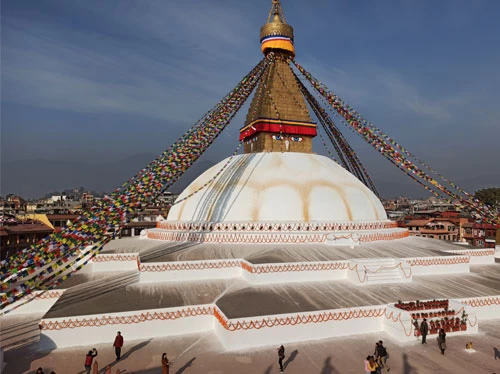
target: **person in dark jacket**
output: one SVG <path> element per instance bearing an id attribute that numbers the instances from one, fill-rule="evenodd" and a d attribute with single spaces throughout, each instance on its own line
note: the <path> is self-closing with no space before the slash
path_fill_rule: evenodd
<path id="1" fill-rule="evenodd" d="M 280 367 L 280 371 L 282 374 L 284 370 L 283 365 L 283 361 L 285 357 L 285 349 L 283 345 L 281 345 L 278 349 L 278 362 Z"/>
<path id="2" fill-rule="evenodd" d="M 427 322 L 425 318 L 424 318 L 420 326 L 420 330 L 422 337 L 422 344 L 426 344 L 426 337 L 428 333 L 429 328 Z"/>
<path id="3" fill-rule="evenodd" d="M 123 336 L 122 336 L 120 331 L 118 331 L 114 341 L 113 346 L 115 349 L 116 359 L 117 361 L 120 360 L 121 354 L 121 350 L 123 346 L 124 341 Z"/>
<path id="4" fill-rule="evenodd" d="M 440 349 L 443 356 L 446 348 L 446 334 L 444 330 L 444 329 L 441 328 L 439 332 L 438 339 L 437 337 L 438 343 L 439 349 Z"/>
<path id="5" fill-rule="evenodd" d="M 382 368 L 386 368 L 388 373 L 389 371 L 390 373 L 390 369 L 387 364 L 388 354 L 387 350 L 383 345 L 383 341 L 379 341 L 377 347 L 376 347 L 378 359 L 379 359 L 379 366 Z"/>
<path id="6" fill-rule="evenodd" d="M 85 362 L 84 366 L 86 370 L 86 374 L 89 374 L 91 370 L 92 366 L 93 359 L 98 355 L 97 351 L 94 347 L 93 350 L 89 350 L 87 355 L 86 356 Z"/>

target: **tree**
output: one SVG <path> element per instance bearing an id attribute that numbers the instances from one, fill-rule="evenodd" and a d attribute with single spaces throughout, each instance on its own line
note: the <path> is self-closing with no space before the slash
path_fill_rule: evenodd
<path id="1" fill-rule="evenodd" d="M 500 206 L 500 188 L 484 188 L 486 189 L 481 189 L 475 192 L 475 197 L 487 204 L 490 205 L 495 208 L 499 208 Z"/>

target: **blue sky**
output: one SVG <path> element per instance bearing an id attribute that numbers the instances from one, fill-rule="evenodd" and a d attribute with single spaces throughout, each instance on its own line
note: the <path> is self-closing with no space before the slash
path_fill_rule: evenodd
<path id="1" fill-rule="evenodd" d="M 17 166 L 20 161 L 37 163 L 63 161 L 68 165 L 85 165 L 94 170 L 85 186 L 94 188 L 107 172 L 98 166 L 106 162 L 120 163 L 127 157 L 160 153 L 187 130 L 201 115 L 216 104 L 262 57 L 259 47 L 259 29 L 266 19 L 272 1 L 128 0 L 85 1 L 3 0 L 1 12 L 1 142 L 2 170 L 2 194 L 23 190 L 18 178 L 29 171 Z M 495 1 L 306 1 L 282 0 L 287 22 L 294 26 L 297 61 L 376 125 L 433 167 L 468 190 L 500 185 L 499 147 L 500 131 L 500 26 L 498 22 L 500 3 Z M 344 131 L 385 198 L 400 195 L 426 196 L 425 192 L 395 169 L 348 129 Z M 246 113 L 241 113 L 203 159 L 214 163 L 231 154 L 237 144 L 237 134 Z M 80 183 L 60 167 L 60 189 L 75 187 Z M 104 188 L 112 188 L 122 180 L 109 180 Z M 318 141 L 314 151 L 325 154 Z"/>

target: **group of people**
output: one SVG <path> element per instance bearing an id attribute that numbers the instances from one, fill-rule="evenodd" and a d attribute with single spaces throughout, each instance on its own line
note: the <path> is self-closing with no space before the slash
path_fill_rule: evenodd
<path id="1" fill-rule="evenodd" d="M 84 365 L 86 372 L 86 374 L 90 374 L 90 372 L 93 368 L 93 372 L 98 373 L 98 366 L 97 361 L 94 361 L 94 359 L 98 354 L 96 348 L 91 349 L 93 350 L 89 350 L 86 356 Z M 120 331 L 118 331 L 113 344 L 114 350 L 115 348 L 116 361 L 119 361 L 121 357 L 121 351 L 124 344 L 124 339 Z M 169 374 L 169 368 L 172 362 L 168 360 L 167 353 L 163 353 L 161 360 L 162 370 L 162 374 Z M 106 368 L 105 374 L 112 374 L 110 364 Z M 117 369 L 117 374 L 119 374 L 121 370 Z"/>
<path id="2" fill-rule="evenodd" d="M 94 359 L 98 354 L 96 348 L 92 348 L 94 349 L 88 351 L 85 359 L 84 366 L 87 374 L 89 374 L 93 367 L 95 372 L 99 371 L 98 370 L 98 366 L 97 361 L 94 361 Z M 124 342 L 123 336 L 122 336 L 120 331 L 118 331 L 114 341 L 113 346 L 115 350 L 116 360 L 119 361 L 121 357 L 121 350 L 123 346 Z M 107 365 L 105 373 L 107 374 L 111 374 L 111 366 Z M 116 373 L 120 373 L 119 369 Z"/>
<path id="3" fill-rule="evenodd" d="M 389 356 L 387 349 L 384 347 L 382 339 L 375 344 L 375 349 L 373 355 L 367 356 L 364 362 L 365 364 L 365 372 L 368 374 L 380 374 L 382 369 L 386 368 L 388 373 L 391 370 L 387 363 Z"/>
<path id="4" fill-rule="evenodd" d="M 437 339 L 439 349 L 443 355 L 447 347 L 446 344 L 446 333 L 445 331 L 442 327 L 439 331 Z M 424 318 L 420 325 L 419 329 L 422 339 L 422 344 L 427 344 L 426 339 L 427 336 L 429 331 L 429 327 L 427 322 L 425 318 Z"/>

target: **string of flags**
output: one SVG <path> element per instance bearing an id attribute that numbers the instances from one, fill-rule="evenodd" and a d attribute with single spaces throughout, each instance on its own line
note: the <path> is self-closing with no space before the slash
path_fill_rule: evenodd
<path id="1" fill-rule="evenodd" d="M 332 119 L 311 93 L 307 90 L 305 86 L 296 74 L 292 71 L 300 88 L 303 95 L 318 118 L 331 142 L 334 146 L 341 159 L 346 166 L 343 166 L 358 178 L 363 183 L 374 192 L 375 196 L 380 196 L 374 184 L 366 170 L 353 149 L 349 144 L 341 132 L 337 127 Z"/>
<path id="2" fill-rule="evenodd" d="M 326 99 L 330 107 L 342 117 L 344 121 L 366 140 L 374 148 L 391 162 L 426 189 L 436 196 L 446 195 L 450 197 L 449 203 L 458 201 L 471 211 L 482 217 L 486 223 L 499 223 L 500 219 L 488 206 L 447 179 L 436 173 L 441 180 L 448 184 L 458 192 L 455 192 L 425 172 L 420 167 L 410 160 L 410 157 L 414 159 L 429 171 L 433 170 L 414 156 L 402 146 L 393 139 L 365 119 L 356 111 L 348 105 L 338 96 L 332 92 L 322 83 L 315 78 L 299 64 L 295 61 L 291 61 L 317 92 Z"/>
<path id="3" fill-rule="evenodd" d="M 278 120 L 280 113 L 263 77 L 270 73 L 276 57 L 271 51 L 223 99 L 207 112 L 182 136 L 166 150 L 134 176 L 89 209 L 83 212 L 79 218 L 59 231 L 28 247 L 0 263 L 0 310 L 24 297 L 27 302 L 31 293 L 36 290 L 47 290 L 53 288 L 82 268 L 111 240 L 118 234 L 136 208 L 152 200 L 178 180 L 193 163 L 202 155 L 224 130 L 258 85 L 257 97 L 268 95 Z M 290 60 L 312 86 L 319 97 L 339 120 L 360 136 L 394 165 L 428 191 L 436 196 L 447 195 L 452 203 L 457 201 L 489 222 L 498 224 L 500 220 L 489 207 L 437 172 L 371 123 L 315 78 L 295 61 Z M 303 93 L 318 117 L 338 154 L 346 165 L 376 193 L 376 189 L 356 154 L 328 114 L 310 92 L 304 86 Z M 212 179 L 195 191 L 179 200 L 177 204 L 195 195 L 215 181 L 224 171 L 241 147 L 241 142 L 237 149 Z"/>
<path id="4" fill-rule="evenodd" d="M 275 56 L 271 53 L 258 64 L 212 109 L 206 113 L 191 129 L 148 165 L 110 194 L 98 202 L 70 224 L 37 243 L 0 262 L 0 310 L 37 290 L 46 290 L 56 286 L 86 265 L 102 248 L 106 243 L 113 239 L 127 222 L 127 217 L 139 206 L 150 201 L 171 185 L 199 158 L 227 126 L 255 88 L 263 73 L 272 62 Z"/>

